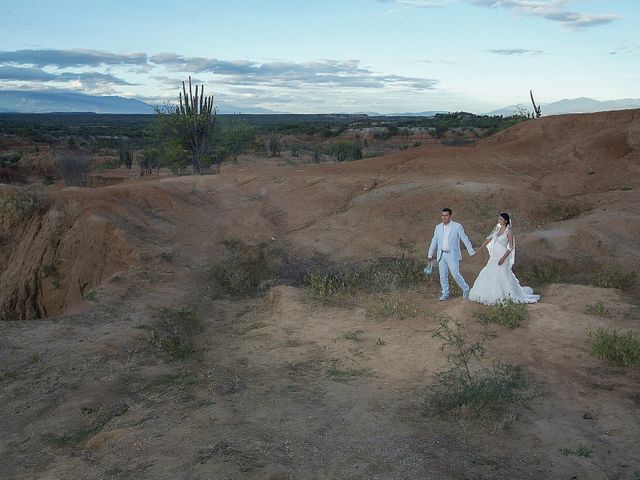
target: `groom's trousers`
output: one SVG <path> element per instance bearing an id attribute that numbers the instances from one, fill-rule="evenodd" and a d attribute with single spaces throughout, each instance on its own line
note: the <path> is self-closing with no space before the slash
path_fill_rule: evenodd
<path id="1" fill-rule="evenodd" d="M 449 296 L 449 283 L 448 274 L 451 272 L 452 277 L 461 289 L 462 289 L 463 293 L 469 290 L 469 286 L 461 275 L 459 268 L 459 261 L 456 260 L 450 252 L 442 252 L 438 265 L 441 286 L 442 288 L 442 294 L 445 298 Z"/>

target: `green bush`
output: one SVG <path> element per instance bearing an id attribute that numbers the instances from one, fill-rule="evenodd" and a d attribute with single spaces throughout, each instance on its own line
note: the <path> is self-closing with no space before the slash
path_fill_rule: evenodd
<path id="1" fill-rule="evenodd" d="M 422 264 L 412 257 L 403 257 L 382 257 L 370 260 L 363 265 L 347 265 L 324 272 L 313 271 L 303 279 L 303 283 L 311 297 L 317 299 L 328 299 L 353 294 L 358 290 L 381 291 L 389 291 L 402 290 L 423 281 Z"/>
<path id="2" fill-rule="evenodd" d="M 622 266 L 618 264 L 613 264 L 611 265 L 604 265 L 594 276 L 594 280 L 593 282 L 595 286 L 603 288 L 612 288 L 625 289 L 631 287 L 635 282 L 637 273 L 633 272 L 624 271 Z"/>
<path id="3" fill-rule="evenodd" d="M 640 341 L 635 333 L 631 331 L 624 333 L 619 333 L 618 331 L 603 328 L 599 328 L 594 332 L 588 332 L 588 340 L 590 344 L 592 354 L 599 358 L 611 361 L 626 366 L 640 360 Z"/>
<path id="4" fill-rule="evenodd" d="M 18 190 L 12 195 L 4 199 L 0 205 L 0 217 L 8 218 L 11 222 L 16 223 L 27 220 L 41 211 L 43 204 L 41 196 L 36 191 L 28 191 Z"/>
<path id="5" fill-rule="evenodd" d="M 531 272 L 525 275 L 527 280 L 531 285 L 536 286 L 551 283 L 561 282 L 567 278 L 571 270 L 568 261 L 561 259 L 548 259 L 537 263 L 533 267 Z"/>
<path id="6" fill-rule="evenodd" d="M 514 329 L 519 326 L 526 316 L 525 304 L 513 302 L 510 298 L 473 314 L 481 321 L 498 323 Z"/>
<path id="7" fill-rule="evenodd" d="M 212 283 L 215 288 L 219 288 L 227 295 L 234 298 L 243 298 L 257 295 L 260 291 L 260 287 L 262 283 L 274 277 L 276 273 L 274 264 L 268 256 L 265 249 L 261 246 L 248 246 L 237 240 L 224 242 L 227 249 L 226 257 L 220 264 L 214 267 L 212 274 Z"/>
<path id="8" fill-rule="evenodd" d="M 450 412 L 463 409 L 475 416 L 494 416 L 501 413 L 512 403 L 523 398 L 522 393 L 528 386 L 528 380 L 523 367 L 503 364 L 495 361 L 491 369 L 473 367 L 485 357 L 487 351 L 485 345 L 489 337 L 488 323 L 483 320 L 479 322 L 484 328 L 474 339 L 469 336 L 470 326 L 444 316 L 440 320 L 440 326 L 431 335 L 443 341 L 442 349 L 448 351 L 447 357 L 449 368 L 436 374 L 436 383 L 430 387 L 425 400 L 425 405 L 429 409 L 441 412 Z"/>
<path id="9" fill-rule="evenodd" d="M 604 316 L 608 316 L 611 312 L 606 308 L 602 302 L 598 302 L 594 304 L 587 305 L 586 310 L 587 313 L 593 315 Z"/>
<path id="10" fill-rule="evenodd" d="M 509 405 L 521 399 L 523 390 L 529 385 L 523 366 L 515 366 L 495 363 L 491 369 L 483 369 L 475 373 L 473 382 L 468 381 L 465 372 L 458 370 L 448 370 L 437 374 L 437 384 L 433 386 L 427 396 L 427 404 L 432 408 L 441 412 L 449 412 L 463 408 L 470 409 L 473 414 L 480 415 L 484 412 L 495 413 L 501 412 Z"/>
<path id="11" fill-rule="evenodd" d="M 391 297 L 389 298 L 385 298 L 379 302 L 371 302 L 365 306 L 365 316 L 367 319 L 388 318 L 396 318 L 400 320 L 414 317 L 419 313 L 416 305 L 400 297 Z"/>
<path id="12" fill-rule="evenodd" d="M 363 158 L 363 149 L 361 144 L 358 140 L 353 142 L 347 141 L 337 141 L 327 144 L 324 148 L 324 152 L 328 155 L 334 158 L 339 162 L 354 160 L 358 160 Z"/>

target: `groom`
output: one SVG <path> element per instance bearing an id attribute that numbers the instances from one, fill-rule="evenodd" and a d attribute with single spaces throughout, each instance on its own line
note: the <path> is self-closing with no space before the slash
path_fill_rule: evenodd
<path id="1" fill-rule="evenodd" d="M 432 262 L 434 253 L 437 248 L 437 258 L 442 294 L 439 300 L 444 301 L 449 298 L 449 283 L 448 274 L 450 270 L 454 279 L 463 292 L 463 298 L 467 300 L 469 293 L 469 287 L 460 273 L 459 268 L 459 263 L 462 257 L 460 246 L 461 239 L 471 257 L 476 254 L 470 241 L 465 233 L 461 224 L 451 220 L 452 210 L 448 208 L 444 208 L 441 213 L 442 222 L 435 227 L 434 234 L 428 252 L 428 260 Z"/>

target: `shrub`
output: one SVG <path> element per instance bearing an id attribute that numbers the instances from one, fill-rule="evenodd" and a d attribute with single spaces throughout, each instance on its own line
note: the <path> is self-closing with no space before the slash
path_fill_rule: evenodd
<path id="1" fill-rule="evenodd" d="M 56 161 L 56 168 L 59 176 L 63 178 L 64 184 L 67 186 L 86 186 L 88 182 L 88 177 L 91 167 L 91 161 L 88 155 L 79 151 L 66 151 L 58 154 Z"/>
<path id="2" fill-rule="evenodd" d="M 443 341 L 442 349 L 448 349 L 447 359 L 450 367 L 436 375 L 436 384 L 431 386 L 425 400 L 426 407 L 442 412 L 450 412 L 456 410 L 465 410 L 476 416 L 487 414 L 491 416 L 501 413 L 510 404 L 522 398 L 522 391 L 529 385 L 522 366 L 513 366 L 494 361 L 491 369 L 474 369 L 472 365 L 487 356 L 485 344 L 489 336 L 486 322 L 482 320 L 483 330 L 473 342 L 469 337 L 469 326 L 443 316 L 439 328 L 433 332 L 433 336 Z"/>
<path id="3" fill-rule="evenodd" d="M 622 266 L 617 264 L 612 265 L 604 265 L 594 276 L 594 280 L 593 282 L 595 286 L 603 288 L 612 288 L 625 289 L 630 287 L 635 283 L 636 277 L 636 272 L 625 272 Z"/>
<path id="4" fill-rule="evenodd" d="M 224 293 L 234 298 L 242 298 L 257 295 L 260 291 L 260 287 L 263 282 L 272 278 L 276 272 L 273 262 L 269 259 L 263 246 L 254 247 L 246 245 L 238 240 L 223 242 L 227 250 L 226 258 L 212 270 L 213 283 L 215 287 L 221 288 Z"/>
<path id="5" fill-rule="evenodd" d="M 475 316 L 481 321 L 498 323 L 506 326 L 512 328 L 518 327 L 524 319 L 526 315 L 525 304 L 517 303 L 510 299 L 508 299 L 491 306 L 480 312 L 475 313 Z"/>
<path id="6" fill-rule="evenodd" d="M 363 158 L 363 151 L 361 143 L 357 141 L 352 142 L 348 141 L 336 141 L 328 144 L 325 148 L 325 153 L 334 158 L 339 162 L 354 160 L 358 160 Z"/>
<path id="7" fill-rule="evenodd" d="M 640 359 L 640 341 L 635 333 L 629 331 L 626 333 L 619 333 L 618 331 L 603 328 L 599 328 L 594 332 L 588 332 L 588 340 L 590 344 L 592 354 L 599 358 L 607 360 L 627 366 Z"/>
<path id="8" fill-rule="evenodd" d="M 166 310 L 162 312 L 159 333 L 159 344 L 170 357 L 175 360 L 185 359 L 196 355 L 198 351 L 195 345 L 195 336 L 203 330 L 204 325 L 193 310 L 186 308 L 179 310 Z"/>
<path id="9" fill-rule="evenodd" d="M 548 205 L 548 208 L 554 221 L 558 221 L 567 220 L 578 216 L 585 211 L 585 207 L 580 204 L 573 202 L 560 202 L 556 203 L 552 203 Z"/>
<path id="10" fill-rule="evenodd" d="M 517 366 L 495 363 L 491 369 L 482 369 L 475 373 L 473 382 L 468 381 L 465 374 L 461 371 L 449 370 L 437 374 L 437 385 L 428 393 L 427 402 L 431 407 L 441 412 L 448 412 L 460 409 L 470 409 L 472 414 L 479 415 L 484 411 L 494 413 L 501 412 L 509 405 L 522 398 L 522 391 L 527 387 L 528 383 L 525 373 L 524 366 Z"/>
<path id="11" fill-rule="evenodd" d="M 400 297 L 392 297 L 388 298 L 384 298 L 381 302 L 373 303 L 369 303 L 365 308 L 365 316 L 367 319 L 386 318 L 396 318 L 400 320 L 415 317 L 418 313 L 417 306 L 414 304 Z"/>
<path id="12" fill-rule="evenodd" d="M 606 308 L 602 302 L 598 302 L 594 304 L 587 305 L 586 310 L 587 313 L 589 314 L 601 316 L 608 316 L 611 312 Z"/>
<path id="13" fill-rule="evenodd" d="M 26 220 L 39 213 L 42 208 L 42 197 L 35 191 L 18 190 L 12 195 L 4 199 L 0 205 L 0 218 L 7 218 L 13 223 L 17 223 Z"/>
<path id="14" fill-rule="evenodd" d="M 402 290 L 423 281 L 422 264 L 412 257 L 403 257 L 382 257 L 370 260 L 363 265 L 347 265 L 324 272 L 313 272 L 306 276 L 303 283 L 312 298 L 321 299 L 337 298 L 343 295 L 353 294 L 356 290 L 387 291 Z"/>
<path id="15" fill-rule="evenodd" d="M 561 259 L 547 259 L 535 264 L 532 269 L 531 273 L 527 274 L 526 278 L 529 283 L 534 286 L 538 286 L 544 284 L 559 282 L 566 279 L 570 272 L 570 267 L 568 261 Z"/>

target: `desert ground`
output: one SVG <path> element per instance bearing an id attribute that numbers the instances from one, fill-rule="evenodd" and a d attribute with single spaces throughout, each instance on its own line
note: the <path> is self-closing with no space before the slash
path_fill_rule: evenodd
<path id="1" fill-rule="evenodd" d="M 594 287 L 592 273 L 616 264 L 625 272 L 640 271 L 640 109 L 533 119 L 465 147 L 424 146 L 380 157 L 339 164 L 297 165 L 277 160 L 229 163 L 216 175 L 169 177 L 129 175 L 119 169 L 103 174 L 115 178 L 92 188 L 50 186 L 34 213 L 4 215 L 0 240 L 0 478 L 19 479 L 640 479 L 640 364 L 621 366 L 591 355 L 588 334 L 600 327 L 640 332 L 640 292 L 637 283 L 625 289 Z M 312 298 L 296 273 L 309 268 L 362 263 L 378 257 L 413 258 L 422 262 L 442 207 L 450 207 L 477 248 L 494 225 L 499 211 L 511 212 L 517 239 L 516 273 L 523 282 L 536 279 L 536 265 L 563 265 L 558 281 L 533 284 L 542 301 L 526 307 L 526 317 L 517 329 L 491 323 L 486 359 L 524 366 L 530 383 L 525 397 L 494 416 L 479 417 L 463 408 L 444 414 L 432 411 L 426 401 L 438 372 L 448 367 L 447 350 L 433 334 L 443 318 L 469 325 L 471 338 L 480 331 L 475 314 L 486 307 L 462 299 L 459 292 L 446 302 L 438 302 L 439 287 L 433 277 L 395 291 L 360 290 L 330 303 Z M 231 295 L 222 288 L 220 271 L 235 255 L 278 261 L 281 269 L 246 295 Z M 488 258 L 483 252 L 461 260 L 462 273 L 471 284 Z M 410 308 L 405 316 L 377 314 L 373 307 L 391 299 Z M 0 185 L 0 199 L 14 198 L 16 187 Z M 587 307 L 597 303 L 607 310 L 602 316 Z"/>

